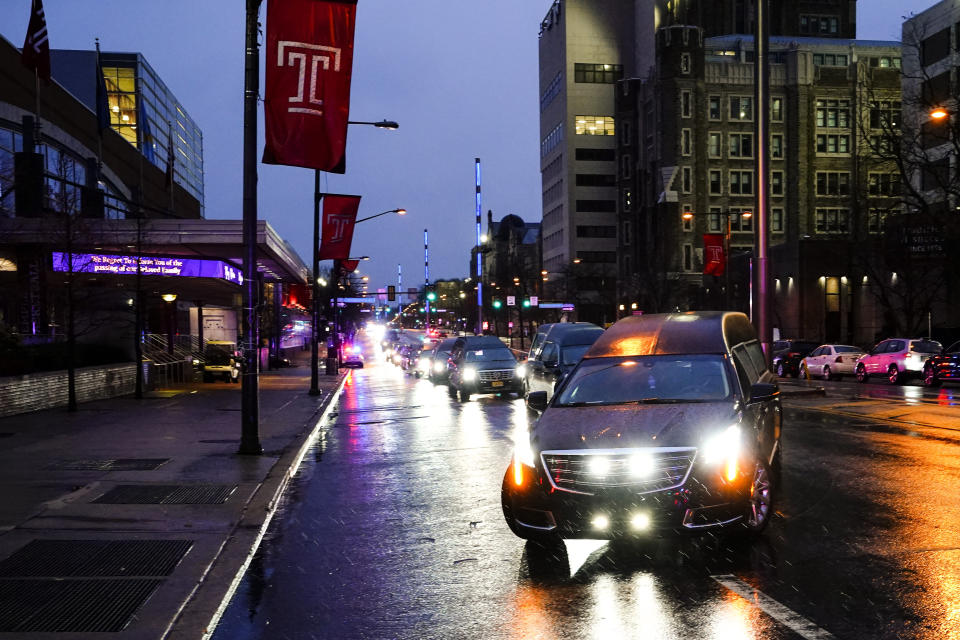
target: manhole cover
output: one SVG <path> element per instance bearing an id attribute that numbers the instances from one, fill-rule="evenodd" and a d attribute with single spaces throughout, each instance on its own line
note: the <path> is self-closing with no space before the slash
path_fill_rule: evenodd
<path id="1" fill-rule="evenodd" d="M 0 580 L 0 632 L 26 633 L 31 632 L 119 632 L 127 625 L 134 613 L 163 581 L 158 579 L 82 579 L 78 580 Z"/>
<path id="2" fill-rule="evenodd" d="M 151 577 L 168 576 L 192 546 L 192 540 L 34 540 L 0 563 L 0 577 L 47 577 L 54 578 L 77 577 Z"/>
<path id="3" fill-rule="evenodd" d="M 236 485 L 118 485 L 92 502 L 103 504 L 219 504 L 225 502 L 232 492 L 236 489 Z"/>
<path id="4" fill-rule="evenodd" d="M 130 470 L 155 470 L 167 462 L 169 458 L 162 459 L 106 459 L 84 460 L 69 460 L 56 462 L 45 468 L 49 470 L 94 470 L 107 471 Z"/>

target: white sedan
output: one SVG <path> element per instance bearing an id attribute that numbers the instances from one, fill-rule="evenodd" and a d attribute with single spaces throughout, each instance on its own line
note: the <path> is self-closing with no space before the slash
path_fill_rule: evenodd
<path id="1" fill-rule="evenodd" d="M 812 376 L 822 377 L 824 379 L 839 379 L 841 375 L 854 375 L 856 366 L 861 357 L 867 354 L 858 347 L 847 345 L 829 344 L 820 346 L 803 359 L 800 366 L 801 377 L 808 378 Z"/>

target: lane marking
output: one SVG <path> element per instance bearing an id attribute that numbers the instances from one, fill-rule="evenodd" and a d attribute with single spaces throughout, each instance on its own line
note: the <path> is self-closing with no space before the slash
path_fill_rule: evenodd
<path id="1" fill-rule="evenodd" d="M 772 598 L 731 574 L 724 574 L 720 575 L 711 575 L 712 579 L 756 606 L 769 616 L 807 640 L 836 640 L 834 636 Z"/>

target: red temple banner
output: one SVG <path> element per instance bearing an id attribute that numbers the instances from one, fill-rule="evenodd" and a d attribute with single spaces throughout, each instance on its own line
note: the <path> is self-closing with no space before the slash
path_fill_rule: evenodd
<path id="1" fill-rule="evenodd" d="M 323 199 L 322 232 L 319 259 L 348 260 L 352 241 L 352 237 L 361 196 L 324 194 Z"/>
<path id="2" fill-rule="evenodd" d="M 268 0 L 267 8 L 265 114 L 266 143 L 263 156 L 263 163 L 297 166 L 340 173 L 344 172 L 356 11 L 356 0 Z"/>
<path id="3" fill-rule="evenodd" d="M 704 234 L 704 268 L 703 273 L 718 276 L 723 276 L 726 266 L 726 256 L 724 250 L 724 236 L 720 234 Z"/>

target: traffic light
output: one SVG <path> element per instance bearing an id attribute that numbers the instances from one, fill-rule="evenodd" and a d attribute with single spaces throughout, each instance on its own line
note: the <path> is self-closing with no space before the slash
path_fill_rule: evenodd
<path id="1" fill-rule="evenodd" d="M 502 305 L 501 301 L 498 299 L 494 299 L 492 303 L 493 308 L 496 309 L 500 309 Z"/>
<path id="2" fill-rule="evenodd" d="M 522 303 L 522 306 L 526 308 L 530 307 L 530 300 L 528 299 L 524 299 Z"/>
<path id="3" fill-rule="evenodd" d="M 387 290 L 387 300 L 392 302 L 396 300 L 396 287 L 393 285 L 388 285 Z"/>
<path id="4" fill-rule="evenodd" d="M 429 291 L 426 295 L 427 300 L 432 302 L 436 300 L 436 293 L 432 291 Z"/>

